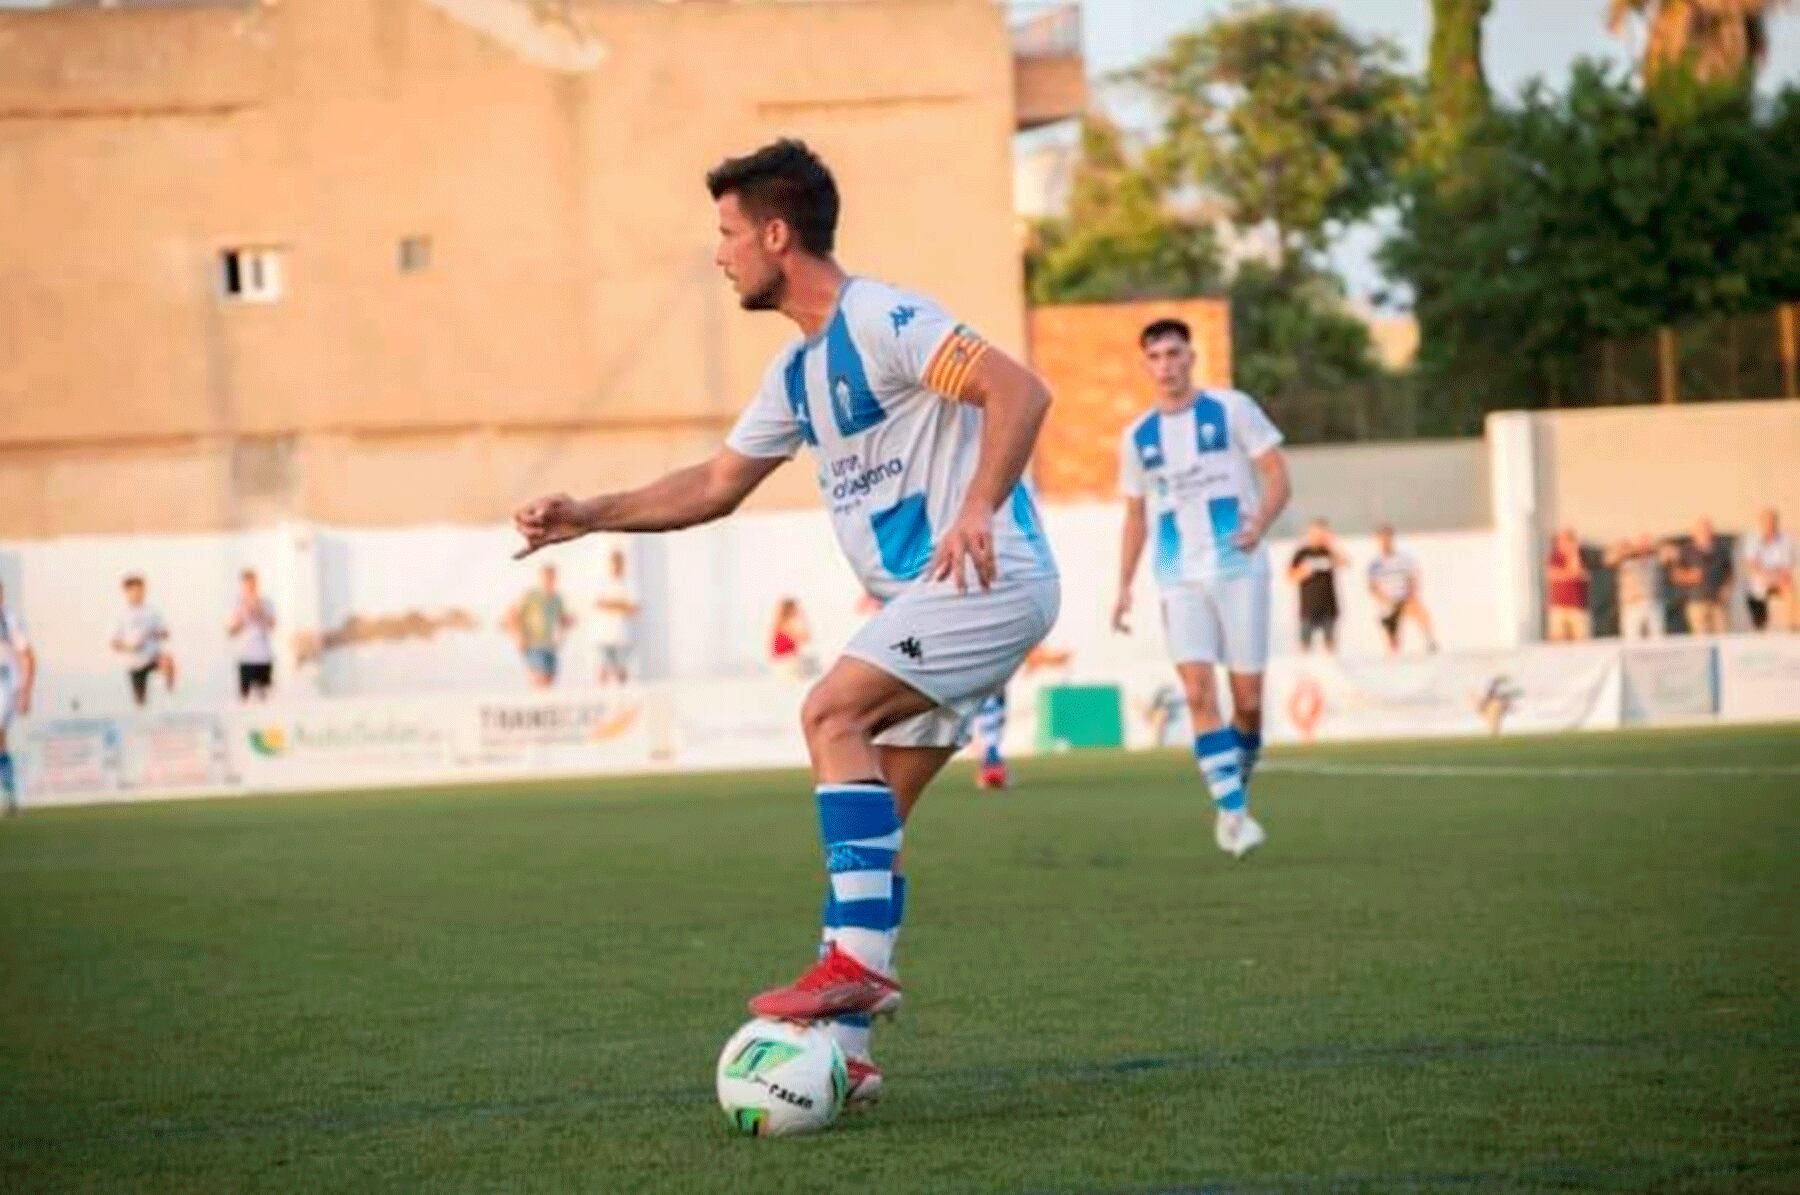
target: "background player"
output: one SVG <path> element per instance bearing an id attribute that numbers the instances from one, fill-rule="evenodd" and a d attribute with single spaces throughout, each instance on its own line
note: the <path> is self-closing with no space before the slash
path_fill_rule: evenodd
<path id="1" fill-rule="evenodd" d="M 751 1000 L 757 1015 L 829 1021 L 852 1060 L 852 1099 L 872 1099 L 882 1081 L 868 1054 L 868 1016 L 893 1010 L 901 999 L 892 956 L 907 894 L 897 870 L 904 821 L 924 787 L 950 757 L 974 706 L 1006 681 L 1055 621 L 1061 595 L 1056 568 L 1022 476 L 1051 399 L 1037 377 L 920 296 L 845 273 L 832 256 L 838 209 L 836 185 L 824 164 L 801 143 L 785 140 L 720 165 L 707 178 L 720 223 L 717 260 L 747 310 L 780 310 L 802 333 L 774 359 L 755 398 L 714 457 L 636 489 L 579 500 L 559 494 L 523 506 L 515 520 L 529 551 L 595 531 L 652 532 L 691 526 L 723 517 L 803 445 L 810 446 L 837 538 L 864 588 L 885 602 L 805 699 L 801 720 L 811 759 L 828 879 L 823 957 L 794 983 Z"/>
<path id="2" fill-rule="evenodd" d="M 11 816 L 20 812 L 14 763 L 10 751 L 9 735 L 14 719 L 29 714 L 36 675 L 36 659 L 21 616 L 6 603 L 4 591 L 0 586 L 0 794 L 4 800 L 6 815 Z"/>
<path id="3" fill-rule="evenodd" d="M 1252 397 L 1233 389 L 1194 391 L 1195 355 L 1188 326 L 1169 318 L 1150 323 L 1139 336 L 1145 365 L 1158 389 L 1158 405 L 1126 427 L 1121 443 L 1120 486 L 1126 508 L 1114 629 L 1128 633 L 1133 581 L 1154 518 L 1156 538 L 1154 568 L 1162 593 L 1166 634 L 1192 722 L 1195 754 L 1215 805 L 1215 839 L 1219 848 L 1241 859 L 1265 840 L 1265 832 L 1248 813 L 1248 786 L 1261 746 L 1263 673 L 1269 649 L 1270 568 L 1263 537 L 1289 499 L 1290 485 L 1279 432 Z M 1213 667 L 1226 667 L 1232 696 L 1232 725 L 1223 724 Z"/>

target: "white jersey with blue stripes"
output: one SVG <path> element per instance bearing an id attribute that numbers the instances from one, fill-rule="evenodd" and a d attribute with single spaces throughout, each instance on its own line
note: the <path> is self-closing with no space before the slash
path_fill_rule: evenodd
<path id="1" fill-rule="evenodd" d="M 1252 397 L 1235 389 L 1200 390 L 1189 405 L 1174 413 L 1155 408 L 1132 422 L 1122 435 L 1120 450 L 1120 491 L 1126 497 L 1144 499 L 1157 581 L 1162 585 L 1200 584 L 1268 569 L 1264 546 L 1248 554 L 1234 544 L 1235 535 L 1260 507 L 1262 491 L 1253 461 L 1282 444 L 1283 436 Z"/>
<path id="2" fill-rule="evenodd" d="M 757 394 L 727 438 L 728 448 L 752 458 L 791 457 L 804 445 L 811 448 L 818 479 L 840 545 L 863 588 L 882 600 L 892 599 L 925 571 L 936 538 L 958 514 L 977 464 L 984 415 L 954 397 L 986 345 L 930 299 L 866 278 L 849 278 L 840 291 L 836 309 L 818 335 L 794 340 L 772 363 Z M 1000 580 L 1055 578 L 1056 567 L 1031 494 L 1022 482 L 994 516 L 994 534 Z"/>

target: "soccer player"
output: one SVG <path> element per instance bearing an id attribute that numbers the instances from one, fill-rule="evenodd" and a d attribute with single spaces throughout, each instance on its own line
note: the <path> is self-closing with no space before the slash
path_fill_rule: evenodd
<path id="1" fill-rule="evenodd" d="M 1290 487 L 1280 433 L 1252 397 L 1234 389 L 1196 390 L 1192 381 L 1195 359 L 1189 327 L 1177 319 L 1149 323 L 1139 337 L 1144 363 L 1158 391 L 1158 405 L 1126 427 L 1120 448 L 1120 489 L 1126 505 L 1114 628 L 1128 634 L 1133 581 L 1154 520 L 1154 571 L 1160 587 L 1167 640 L 1192 723 L 1194 752 L 1215 807 L 1215 844 L 1240 860 L 1266 840 L 1266 834 L 1248 811 L 1249 784 L 1261 747 L 1263 674 L 1268 652 L 1271 572 L 1263 537 L 1290 498 Z M 1214 668 L 1225 667 L 1233 701 L 1230 726 L 1221 716 Z"/>
<path id="2" fill-rule="evenodd" d="M 29 714 L 36 673 L 36 659 L 21 616 L 5 602 L 4 590 L 0 587 L 0 793 L 3 797 L 6 815 L 13 816 L 20 812 L 13 758 L 10 753 L 9 734 L 14 718 Z"/>
<path id="3" fill-rule="evenodd" d="M 593 532 L 661 532 L 721 519 L 802 446 L 810 447 L 823 497 L 841 546 L 864 588 L 884 602 L 805 698 L 801 716 L 811 760 L 828 883 L 822 956 L 796 981 L 750 1000 L 757 1015 L 828 1023 L 850 1060 L 853 1103 L 874 1099 L 883 1080 L 869 1056 L 869 1017 L 894 1011 L 902 997 L 892 957 L 908 894 L 898 868 L 904 822 L 923 790 L 955 751 L 974 706 L 1006 681 L 1053 625 L 1061 599 L 1057 568 L 1022 476 L 1051 399 L 1037 377 L 922 296 L 845 272 L 832 256 L 839 201 L 831 172 L 804 143 L 785 139 L 719 165 L 706 179 L 717 210 L 719 243 L 715 258 L 747 310 L 779 310 L 801 333 L 774 358 L 754 399 L 714 456 L 641 487 L 580 500 L 559 494 L 524 505 L 514 518 L 528 551 Z"/>

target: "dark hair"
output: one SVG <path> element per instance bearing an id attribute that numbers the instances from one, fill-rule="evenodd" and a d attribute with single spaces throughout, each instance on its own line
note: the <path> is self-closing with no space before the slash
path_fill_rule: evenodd
<path id="1" fill-rule="evenodd" d="M 1147 348 L 1152 341 L 1168 336 L 1175 336 L 1185 343 L 1192 343 L 1191 329 L 1184 321 L 1172 318 L 1157 319 L 1146 326 L 1140 334 L 1140 348 Z"/>
<path id="2" fill-rule="evenodd" d="M 839 198 L 834 179 L 822 160 L 800 140 L 783 138 L 744 156 L 726 159 L 706 175 L 707 188 L 715 201 L 734 192 L 745 210 L 759 220 L 782 219 L 790 226 L 803 250 L 819 257 L 832 253 L 839 210 Z"/>

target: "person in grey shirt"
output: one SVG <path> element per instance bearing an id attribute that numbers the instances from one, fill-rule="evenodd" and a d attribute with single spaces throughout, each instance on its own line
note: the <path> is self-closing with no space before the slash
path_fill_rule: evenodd
<path id="1" fill-rule="evenodd" d="M 1665 632 L 1659 545 L 1649 534 L 1641 534 L 1636 537 L 1621 540 L 1605 553 L 1605 563 L 1616 571 L 1620 634 L 1624 640 L 1643 640 L 1660 638 Z"/>

